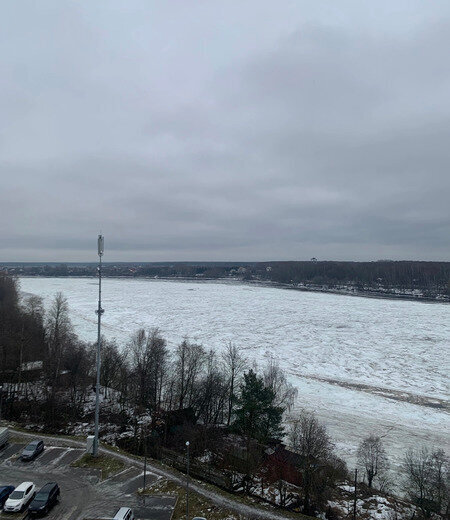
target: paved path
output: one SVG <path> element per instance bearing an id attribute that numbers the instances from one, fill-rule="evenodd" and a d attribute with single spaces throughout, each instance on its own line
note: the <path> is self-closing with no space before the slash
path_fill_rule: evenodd
<path id="1" fill-rule="evenodd" d="M 48 437 L 45 451 L 31 462 L 21 462 L 19 456 L 28 439 L 16 437 L 15 442 L 11 442 L 6 449 L 0 450 L 0 485 L 17 485 L 24 481 L 32 481 L 39 490 L 46 482 L 57 481 L 61 490 L 60 502 L 45 516 L 50 520 L 80 520 L 86 518 L 112 518 L 121 506 L 132 507 L 138 520 L 170 520 L 176 499 L 170 496 L 152 496 L 144 499 L 135 493 L 142 484 L 142 469 L 129 465 L 122 471 L 104 480 L 100 480 L 100 471 L 92 468 L 74 468 L 69 465 L 82 456 L 86 451 L 79 446 L 52 446 L 53 442 Z M 19 515 L 4 515 L 9 520 L 22 520 L 27 517 L 27 513 Z M 157 479 L 155 475 L 150 474 L 150 478 Z M 4 518 L 0 512 L 0 520 Z"/>
<path id="2" fill-rule="evenodd" d="M 281 512 L 270 510 L 265 510 L 260 507 L 243 504 L 236 500 L 224 496 L 218 492 L 209 489 L 197 481 L 190 481 L 190 488 L 215 504 L 228 509 L 238 514 L 242 515 L 248 520 L 266 519 L 273 520 L 286 520 L 290 518 Z M 147 471 L 159 476 L 166 478 L 180 485 L 185 485 L 185 479 L 174 471 L 152 464 L 151 460 L 147 459 Z M 142 460 L 119 453 L 111 449 L 100 447 L 99 451 L 114 457 L 126 463 L 137 467 L 143 469 L 144 465 Z M 57 445 L 62 445 L 80 448 L 85 448 L 85 442 L 65 438 L 39 434 L 38 436 Z M 37 433 L 27 433 L 10 428 L 10 431 L 18 435 L 29 438 L 36 438 Z"/>

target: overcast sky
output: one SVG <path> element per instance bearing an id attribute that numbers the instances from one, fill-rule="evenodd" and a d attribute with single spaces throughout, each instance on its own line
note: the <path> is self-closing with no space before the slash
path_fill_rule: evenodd
<path id="1" fill-rule="evenodd" d="M 0 21 L 0 261 L 96 261 L 96 234 L 105 234 L 105 261 L 220 260 L 330 259 L 367 260 L 384 258 L 450 260 L 450 1 L 399 0 L 256 0 L 28 1 L 16 0 L 3 3 Z"/>

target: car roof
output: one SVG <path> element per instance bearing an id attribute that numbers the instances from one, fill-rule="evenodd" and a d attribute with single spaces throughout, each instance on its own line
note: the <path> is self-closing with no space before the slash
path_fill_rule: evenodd
<path id="1" fill-rule="evenodd" d="M 114 518 L 118 518 L 120 519 L 122 515 L 124 515 L 130 511 L 130 508 L 126 507 L 121 507 L 116 513 L 114 517 Z"/>
<path id="2" fill-rule="evenodd" d="M 14 490 L 19 491 L 25 491 L 30 485 L 34 485 L 33 482 L 23 482 Z"/>
<path id="3" fill-rule="evenodd" d="M 14 486 L 7 485 L 3 486 L 4 485 L 0 486 L 0 491 L 2 491 L 8 489 L 14 489 Z"/>
<path id="4" fill-rule="evenodd" d="M 48 483 L 47 483 L 41 488 L 39 492 L 44 492 L 49 491 L 58 484 L 55 482 L 50 482 Z"/>

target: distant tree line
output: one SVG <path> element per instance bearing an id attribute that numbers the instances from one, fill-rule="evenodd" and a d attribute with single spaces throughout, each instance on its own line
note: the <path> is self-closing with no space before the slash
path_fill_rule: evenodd
<path id="1" fill-rule="evenodd" d="M 410 290 L 419 289 L 431 295 L 442 294 L 450 294 L 450 262 L 394 261 L 357 262 L 317 261 L 289 261 L 281 262 L 236 263 L 186 263 L 154 264 L 150 263 L 138 264 L 104 264 L 104 276 L 210 279 L 235 278 L 246 280 L 264 281 L 290 285 L 305 284 L 332 287 L 346 285 L 358 288 L 371 287 L 397 288 Z M 32 265 L 24 264 L 4 267 L 6 272 L 32 276 L 96 276 L 96 264 L 77 265 L 68 264 Z"/>
<path id="2" fill-rule="evenodd" d="M 365 262 L 330 262 L 276 262 L 266 265 L 271 268 L 266 273 L 268 279 L 283 283 L 307 283 L 336 285 L 337 284 L 368 285 L 374 287 L 379 286 L 430 290 L 442 293 L 449 290 L 450 274 L 450 262 L 391 261 Z"/>

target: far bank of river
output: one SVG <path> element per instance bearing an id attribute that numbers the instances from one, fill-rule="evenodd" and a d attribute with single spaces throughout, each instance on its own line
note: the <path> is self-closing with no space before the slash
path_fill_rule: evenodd
<path id="1" fill-rule="evenodd" d="M 158 276 L 154 277 L 142 276 L 104 276 L 105 279 L 134 280 L 155 280 L 180 282 L 203 283 L 222 283 L 239 284 L 263 287 L 277 288 L 291 290 L 308 292 L 325 293 L 347 296 L 395 300 L 416 301 L 430 303 L 450 303 L 450 295 L 439 293 L 426 293 L 419 289 L 404 289 L 396 287 L 372 286 L 359 286 L 348 284 L 344 284 L 332 286 L 307 283 L 289 284 L 272 281 L 248 280 L 236 277 L 218 278 L 194 277 L 166 277 Z M 84 276 L 34 276 L 20 275 L 20 278 L 79 278 L 96 279 L 96 277 Z"/>

